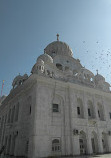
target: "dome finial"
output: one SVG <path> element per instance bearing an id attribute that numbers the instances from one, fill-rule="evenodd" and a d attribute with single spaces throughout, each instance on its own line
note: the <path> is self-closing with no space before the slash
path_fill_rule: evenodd
<path id="1" fill-rule="evenodd" d="M 98 69 L 96 71 L 98 76 Z"/>
<path id="2" fill-rule="evenodd" d="M 59 41 L 59 34 L 55 35 L 57 36 L 57 41 Z"/>

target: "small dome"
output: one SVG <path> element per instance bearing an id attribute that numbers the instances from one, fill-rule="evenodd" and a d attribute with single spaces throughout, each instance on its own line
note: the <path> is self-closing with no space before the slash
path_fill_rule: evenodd
<path id="1" fill-rule="evenodd" d="M 55 41 L 51 43 L 44 49 L 44 50 L 46 54 L 48 54 L 53 57 L 53 56 L 58 55 L 62 55 L 71 56 L 72 58 L 73 54 L 73 53 L 70 47 L 64 42 L 59 41 Z"/>
<path id="2" fill-rule="evenodd" d="M 102 75 L 98 74 L 96 75 L 95 76 L 95 80 L 100 81 L 100 80 L 105 81 L 105 79 Z"/>
<path id="3" fill-rule="evenodd" d="M 39 58 L 38 60 L 37 58 L 37 65 L 44 65 L 44 61 L 43 60 Z"/>
<path id="4" fill-rule="evenodd" d="M 40 60 L 40 59 L 45 63 L 53 63 L 53 60 L 51 56 L 45 53 L 45 54 L 40 55 L 37 59 L 37 64 Z"/>
<path id="5" fill-rule="evenodd" d="M 85 68 L 81 68 L 81 72 L 88 75 L 94 76 L 94 74 L 89 70 Z"/>
<path id="6" fill-rule="evenodd" d="M 16 76 L 13 81 L 18 79 L 22 77 L 20 74 Z"/>

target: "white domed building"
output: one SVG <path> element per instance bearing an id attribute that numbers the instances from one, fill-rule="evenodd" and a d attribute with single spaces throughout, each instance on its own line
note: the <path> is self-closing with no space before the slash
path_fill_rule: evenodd
<path id="1" fill-rule="evenodd" d="M 95 75 L 89 70 L 85 68 L 81 65 L 80 60 L 73 58 L 73 53 L 70 47 L 66 43 L 62 42 L 57 38 L 57 40 L 49 44 L 44 50 L 44 54 L 39 56 L 31 71 L 31 76 L 24 75 L 15 77 L 12 84 L 13 87 L 9 94 L 2 102 L 0 108 L 0 148 L 5 147 L 4 154 L 7 155 L 22 156 L 30 158 L 36 158 L 54 156 L 69 156 L 74 155 L 95 154 L 102 153 L 111 152 L 111 99 L 110 84 L 106 82 L 104 77 L 99 74 Z"/>

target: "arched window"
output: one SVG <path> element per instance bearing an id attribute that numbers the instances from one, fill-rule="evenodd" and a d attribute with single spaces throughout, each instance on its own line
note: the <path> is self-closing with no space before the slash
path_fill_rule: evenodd
<path id="1" fill-rule="evenodd" d="M 56 66 L 59 70 L 63 70 L 62 65 L 58 63 L 57 62 Z"/>
<path id="2" fill-rule="evenodd" d="M 60 151 L 60 139 L 53 139 L 52 142 L 52 150 L 53 152 L 57 152 Z"/>
<path id="3" fill-rule="evenodd" d="M 104 120 L 103 109 L 102 104 L 98 102 L 97 105 L 98 114 L 98 118 L 101 120 Z"/>
<path id="4" fill-rule="evenodd" d="M 77 99 L 77 114 L 79 118 L 83 118 L 84 117 L 83 104 L 82 99 L 78 98 Z"/>
<path id="5" fill-rule="evenodd" d="M 88 110 L 88 116 L 89 120 L 90 118 L 94 118 L 94 115 L 93 104 L 91 100 L 88 100 L 87 104 Z"/>

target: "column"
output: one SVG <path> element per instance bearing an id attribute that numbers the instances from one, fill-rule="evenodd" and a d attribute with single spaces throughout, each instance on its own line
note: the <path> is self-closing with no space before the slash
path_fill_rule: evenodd
<path id="1" fill-rule="evenodd" d="M 6 154 L 7 146 L 8 139 L 6 135 L 5 138 L 5 142 L 4 143 L 5 149 L 4 154 Z"/>
<path id="2" fill-rule="evenodd" d="M 8 144 L 9 136 L 7 136 L 7 140 L 5 148 L 5 154 L 7 154 L 8 150 Z"/>
<path id="3" fill-rule="evenodd" d="M 7 150 L 7 154 L 10 154 L 10 147 L 11 139 L 11 135 L 9 135 L 8 138 Z"/>
<path id="4" fill-rule="evenodd" d="M 98 119 L 98 113 L 97 104 L 95 100 L 95 96 L 93 96 L 93 105 L 94 109 L 95 119 L 99 120 Z"/>
<path id="5" fill-rule="evenodd" d="M 16 136 L 14 133 L 11 138 L 10 151 L 10 155 L 14 155 L 15 146 L 15 142 Z"/>
<path id="6" fill-rule="evenodd" d="M 103 116 L 103 120 L 106 120 L 107 122 L 109 114 L 107 112 L 105 106 L 104 98 L 102 98 L 102 104 Z"/>
<path id="7" fill-rule="evenodd" d="M 98 131 L 98 149 L 99 153 L 103 153 L 103 149 L 102 140 L 102 136 L 101 132 Z M 98 127 L 97 126 L 97 128 L 98 128 Z"/>
<path id="8" fill-rule="evenodd" d="M 80 155 L 80 150 L 79 139 L 79 135 L 74 135 L 73 138 L 73 155 Z"/>
<path id="9" fill-rule="evenodd" d="M 12 155 L 13 141 L 13 135 L 11 135 L 10 148 L 9 155 Z"/>
<path id="10" fill-rule="evenodd" d="M 87 105 L 87 101 L 86 100 L 87 96 L 85 96 L 85 91 L 83 94 L 83 106 L 84 118 L 87 119 L 88 119 L 88 110 L 86 109 L 88 109 Z"/>
<path id="11" fill-rule="evenodd" d="M 87 152 L 88 154 L 92 154 L 92 144 L 91 139 L 91 135 L 88 131 L 87 136 Z"/>
<path id="12" fill-rule="evenodd" d="M 74 105 L 73 104 L 73 92 L 71 88 L 69 87 L 71 86 L 69 86 L 66 93 L 68 98 L 67 99 L 67 104 L 69 104 L 69 106 L 67 110 L 69 117 L 69 121 L 68 119 L 69 123 L 69 127 L 70 133 L 69 132 L 70 138 L 70 154 L 73 155 L 73 127 L 72 120 L 73 122 L 73 118 L 72 114 L 73 116 L 72 110 Z M 68 112 L 68 110 L 69 110 L 69 111 Z"/>
<path id="13" fill-rule="evenodd" d="M 111 135 L 108 135 L 107 138 L 108 150 L 108 152 L 111 152 Z"/>
<path id="14" fill-rule="evenodd" d="M 24 154 L 21 152 L 21 150 L 22 146 L 21 148 L 22 144 L 24 149 L 24 143 L 21 143 L 20 132 L 19 135 L 16 136 L 15 143 L 14 152 L 14 156 L 19 156 Z M 19 152 L 18 150 L 19 147 Z M 22 154 L 21 155 L 21 153 L 22 153 Z"/>

